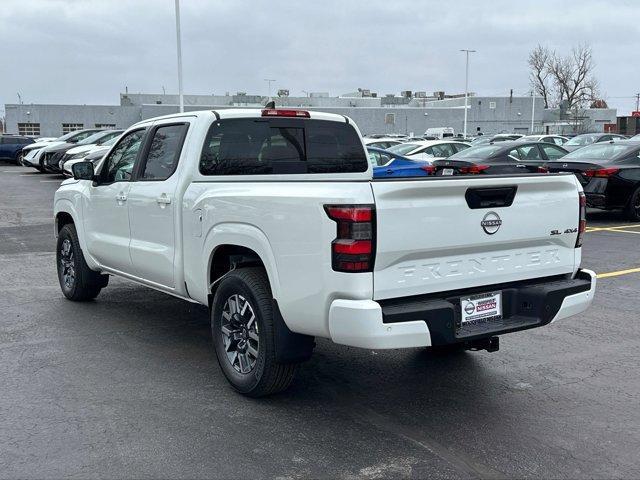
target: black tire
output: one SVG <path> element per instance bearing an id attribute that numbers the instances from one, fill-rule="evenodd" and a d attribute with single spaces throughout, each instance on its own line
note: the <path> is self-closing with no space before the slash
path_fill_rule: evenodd
<path id="1" fill-rule="evenodd" d="M 108 283 L 108 275 L 104 275 L 90 269 L 86 263 L 79 242 L 76 230 L 74 224 L 67 224 L 60 231 L 58 236 L 56 254 L 56 261 L 59 281 L 62 292 L 67 299 L 74 301 L 84 301 L 94 299 Z"/>
<path id="2" fill-rule="evenodd" d="M 20 166 L 22 166 L 22 160 L 24 155 L 22 150 L 21 150 L 17 152 L 15 158 L 15 163 Z"/>
<path id="3" fill-rule="evenodd" d="M 220 282 L 214 298 L 211 310 L 211 320 L 212 336 L 218 362 L 224 375 L 235 390 L 250 397 L 261 397 L 285 390 L 291 383 L 297 368 L 297 364 L 284 364 L 276 362 L 275 337 L 272 296 L 267 275 L 262 268 L 253 267 L 234 270 L 225 276 Z"/>
<path id="4" fill-rule="evenodd" d="M 635 190 L 635 191 L 631 196 L 630 200 L 625 212 L 628 219 L 634 222 L 640 222 L 640 187 Z"/>

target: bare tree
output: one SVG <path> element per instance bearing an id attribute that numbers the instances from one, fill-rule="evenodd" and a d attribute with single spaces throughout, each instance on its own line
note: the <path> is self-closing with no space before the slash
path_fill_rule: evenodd
<path id="1" fill-rule="evenodd" d="M 577 107 L 584 107 L 597 98 L 598 92 L 598 83 L 593 74 L 595 64 L 593 60 L 591 48 L 587 45 L 581 45 L 573 48 L 569 55 L 563 56 L 539 44 L 529 55 L 528 62 L 531 70 L 530 75 L 531 84 L 537 93 L 544 98 L 545 108 L 557 106 L 566 101 L 568 110 Z"/>
<path id="2" fill-rule="evenodd" d="M 549 98 L 553 86 L 551 83 L 551 75 L 548 66 L 549 61 L 552 57 L 552 53 L 545 47 L 538 45 L 529 55 L 528 62 L 530 69 L 530 82 L 535 92 L 544 99 L 544 107 L 549 109 Z"/>
<path id="3" fill-rule="evenodd" d="M 595 63 L 593 60 L 591 48 L 587 45 L 582 45 L 574 47 L 569 55 L 565 57 L 558 55 L 554 52 L 551 56 L 548 62 L 548 69 L 551 74 L 559 103 L 566 101 L 569 109 L 576 107 L 583 107 L 589 102 L 597 98 L 598 85 L 597 81 L 593 76 L 593 71 L 595 67 Z"/>

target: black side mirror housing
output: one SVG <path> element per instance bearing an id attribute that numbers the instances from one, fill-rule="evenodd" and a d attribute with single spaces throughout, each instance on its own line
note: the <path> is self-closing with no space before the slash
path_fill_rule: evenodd
<path id="1" fill-rule="evenodd" d="M 95 176 L 94 167 L 93 163 L 88 161 L 83 162 L 79 162 L 72 165 L 73 178 L 76 180 L 94 180 Z"/>

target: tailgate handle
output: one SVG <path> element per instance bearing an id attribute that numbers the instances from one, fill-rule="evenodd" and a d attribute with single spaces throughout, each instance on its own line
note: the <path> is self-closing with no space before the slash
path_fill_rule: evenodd
<path id="1" fill-rule="evenodd" d="M 517 191 L 517 186 L 511 186 L 507 187 L 473 188 L 466 189 L 465 198 L 470 209 L 491 208 L 508 207 L 512 205 Z"/>

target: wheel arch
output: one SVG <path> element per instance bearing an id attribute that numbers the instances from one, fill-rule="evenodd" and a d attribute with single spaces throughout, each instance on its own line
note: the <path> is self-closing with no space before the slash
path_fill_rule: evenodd
<path id="1" fill-rule="evenodd" d="M 206 282 L 207 293 L 210 297 L 215 290 L 215 285 L 211 285 L 230 270 L 234 262 L 237 266 L 260 265 L 266 270 L 273 298 L 277 299 L 280 295 L 280 284 L 274 254 L 266 236 L 261 230 L 254 226 L 246 224 L 225 223 L 217 225 L 209 231 L 205 239 L 205 252 L 208 252 L 208 260 L 205 265 L 204 278 Z"/>

